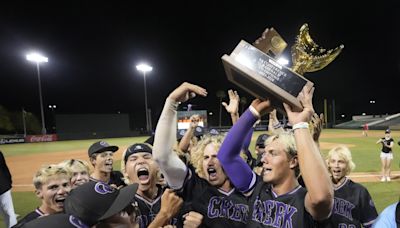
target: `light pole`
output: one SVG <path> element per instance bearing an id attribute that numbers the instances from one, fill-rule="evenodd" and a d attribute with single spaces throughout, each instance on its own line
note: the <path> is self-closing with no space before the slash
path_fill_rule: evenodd
<path id="1" fill-rule="evenodd" d="M 144 87 L 145 101 L 145 105 L 146 123 L 146 130 L 148 134 L 151 130 L 151 127 L 149 123 L 150 123 L 149 118 L 150 118 L 148 114 L 147 94 L 146 81 L 146 72 L 148 72 L 152 71 L 152 67 L 149 65 L 143 63 L 136 66 L 136 68 L 137 70 L 142 72 L 143 73 L 144 83 Z"/>
<path id="2" fill-rule="evenodd" d="M 42 128 L 42 134 L 46 134 L 45 121 L 44 116 L 43 103 L 41 87 L 40 72 L 40 66 L 39 68 L 40 63 L 44 62 L 48 62 L 48 58 L 37 53 L 32 53 L 25 56 L 28 61 L 35 62 L 37 67 L 37 72 L 39 89 L 40 105 L 41 110 Z"/>
<path id="3" fill-rule="evenodd" d="M 53 121 L 53 125 L 52 127 L 53 131 L 52 133 L 54 134 L 56 129 L 56 125 L 55 114 L 55 109 L 58 107 L 55 105 L 51 105 L 47 106 L 52 110 Z"/>

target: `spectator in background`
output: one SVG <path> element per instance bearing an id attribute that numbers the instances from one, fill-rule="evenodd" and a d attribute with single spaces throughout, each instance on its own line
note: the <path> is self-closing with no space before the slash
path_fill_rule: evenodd
<path id="1" fill-rule="evenodd" d="M 83 160 L 75 159 L 69 159 L 59 163 L 59 165 L 65 168 L 71 175 L 71 187 L 74 188 L 85 183 L 89 181 L 89 166 L 87 162 Z"/>
<path id="2" fill-rule="evenodd" d="M 6 163 L 3 153 L 0 150 L 0 206 L 0 213 L 4 219 L 5 225 L 8 228 L 16 224 L 17 222 L 16 216 L 14 210 L 12 198 L 11 193 L 12 183 L 12 179 L 11 174 Z"/>
<path id="3" fill-rule="evenodd" d="M 390 134 L 391 133 L 390 129 L 386 129 L 385 132 L 385 137 L 384 137 L 380 139 L 375 143 L 381 143 L 382 147 L 380 155 L 382 168 L 382 176 L 381 180 L 382 182 L 387 181 L 391 181 L 390 174 L 390 170 L 391 162 L 393 159 L 393 155 L 392 150 L 394 143 L 394 141 Z"/>
<path id="4" fill-rule="evenodd" d="M 70 176 L 69 172 L 62 167 L 55 165 L 42 166 L 43 167 L 37 171 L 33 179 L 33 182 L 35 189 L 36 196 L 41 200 L 41 205 L 32 212 L 27 214 L 24 218 L 21 219 L 15 227 L 21 227 L 25 224 L 39 217 L 57 213 L 64 211 L 64 201 L 71 189 Z"/>
<path id="5" fill-rule="evenodd" d="M 90 181 L 98 182 L 101 181 L 111 186 L 118 188 L 122 187 L 126 185 L 124 182 L 122 173 L 118 171 L 113 171 L 113 153 L 120 149 L 116 146 L 110 146 L 107 142 L 103 141 L 98 141 L 90 146 L 88 150 L 88 154 L 90 161 L 94 168 L 93 172 L 90 176 Z"/>
<path id="6" fill-rule="evenodd" d="M 366 137 L 368 137 L 368 133 L 369 127 L 367 123 L 366 122 L 363 126 L 363 130 L 362 135 Z"/>

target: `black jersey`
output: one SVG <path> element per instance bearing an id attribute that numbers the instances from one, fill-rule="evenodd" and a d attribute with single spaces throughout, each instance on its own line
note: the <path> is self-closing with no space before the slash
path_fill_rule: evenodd
<path id="1" fill-rule="evenodd" d="M 388 140 L 384 139 L 386 138 L 381 138 L 382 140 L 382 152 L 384 153 L 388 153 L 392 152 L 392 148 L 390 148 L 384 145 L 384 144 L 389 145 L 393 142 L 394 142 L 393 138 L 391 138 Z"/>
<path id="2" fill-rule="evenodd" d="M 118 187 L 122 186 L 126 186 L 125 181 L 124 183 L 124 178 L 122 173 L 118 171 L 112 171 L 110 174 L 110 180 L 106 183 L 104 184 L 110 185 L 114 185 Z M 92 177 L 89 177 L 89 180 L 95 182 L 103 182 L 100 180 L 96 179 Z"/>
<path id="3" fill-rule="evenodd" d="M 45 213 L 44 213 L 38 208 L 28 214 L 20 220 L 19 220 L 17 224 L 12 227 L 13 228 L 19 228 L 23 226 L 27 223 L 39 217 L 44 216 L 45 216 Z"/>
<path id="4" fill-rule="evenodd" d="M 248 217 L 248 212 L 249 210 L 247 198 L 242 194 L 234 189 L 229 192 L 225 192 L 218 188 L 211 185 L 205 180 L 198 176 L 191 167 L 188 170 L 188 176 L 183 186 L 182 195 L 186 205 L 190 205 L 191 210 L 195 211 L 203 215 L 203 219 L 201 227 L 216 227 L 220 228 L 237 227 L 245 227 Z"/>
<path id="5" fill-rule="evenodd" d="M 339 228 L 346 227 L 350 228 L 371 227 L 378 215 L 375 207 L 371 197 L 367 189 L 358 183 L 354 183 L 351 179 L 346 178 L 344 182 L 339 186 L 334 188 L 334 204 L 332 214 L 328 220 L 324 222 L 325 225 L 320 227 L 326 227 Z"/>
<path id="6" fill-rule="evenodd" d="M 139 214 L 136 215 L 136 221 L 139 225 L 139 227 L 144 228 L 149 226 L 149 225 L 154 219 L 160 210 L 161 208 L 161 197 L 163 193 L 164 189 L 160 186 L 156 186 L 158 187 L 158 191 L 157 195 L 155 199 L 151 201 L 149 201 L 143 197 L 136 193 L 135 196 L 135 200 L 139 209 Z M 170 220 L 170 225 L 176 225 L 177 221 L 174 217 L 171 222 Z"/>
<path id="7" fill-rule="evenodd" d="M 270 184 L 263 182 L 261 178 L 257 178 L 257 182 L 252 194 L 249 202 L 250 208 L 249 220 L 247 226 L 248 227 L 273 227 L 277 228 L 308 227 L 314 227 L 315 223 L 310 214 L 305 210 L 305 196 L 308 191 L 300 185 L 290 192 L 283 195 L 278 196 L 274 193 Z"/>

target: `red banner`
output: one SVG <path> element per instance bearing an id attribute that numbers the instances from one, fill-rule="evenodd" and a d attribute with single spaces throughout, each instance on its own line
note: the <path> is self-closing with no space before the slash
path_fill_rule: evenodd
<path id="1" fill-rule="evenodd" d="M 55 134 L 48 134 L 46 135 L 30 135 L 26 136 L 25 141 L 26 142 L 46 142 L 57 141 L 57 135 Z"/>

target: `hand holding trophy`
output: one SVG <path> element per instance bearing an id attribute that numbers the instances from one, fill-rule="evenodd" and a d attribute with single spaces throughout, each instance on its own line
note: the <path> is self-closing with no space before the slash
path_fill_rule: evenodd
<path id="1" fill-rule="evenodd" d="M 294 111 L 299 111 L 303 108 L 297 98 L 299 93 L 305 85 L 313 86 L 313 83 L 301 75 L 309 72 L 313 72 L 321 69 L 325 67 L 335 59 L 340 53 L 344 46 L 342 45 L 334 49 L 326 50 L 315 43 L 309 35 L 308 25 L 304 24 L 301 28 L 294 45 L 292 47 L 292 59 L 293 65 L 291 69 L 278 63 L 276 59 L 286 48 L 287 44 L 274 28 L 267 28 L 259 39 L 252 45 L 243 40 L 241 41 L 230 55 L 224 55 L 222 59 L 226 74 L 229 80 L 257 98 L 263 99 L 267 97 L 272 101 L 272 105 L 282 112 L 284 111 L 282 106 L 283 101 L 293 107 Z"/>

